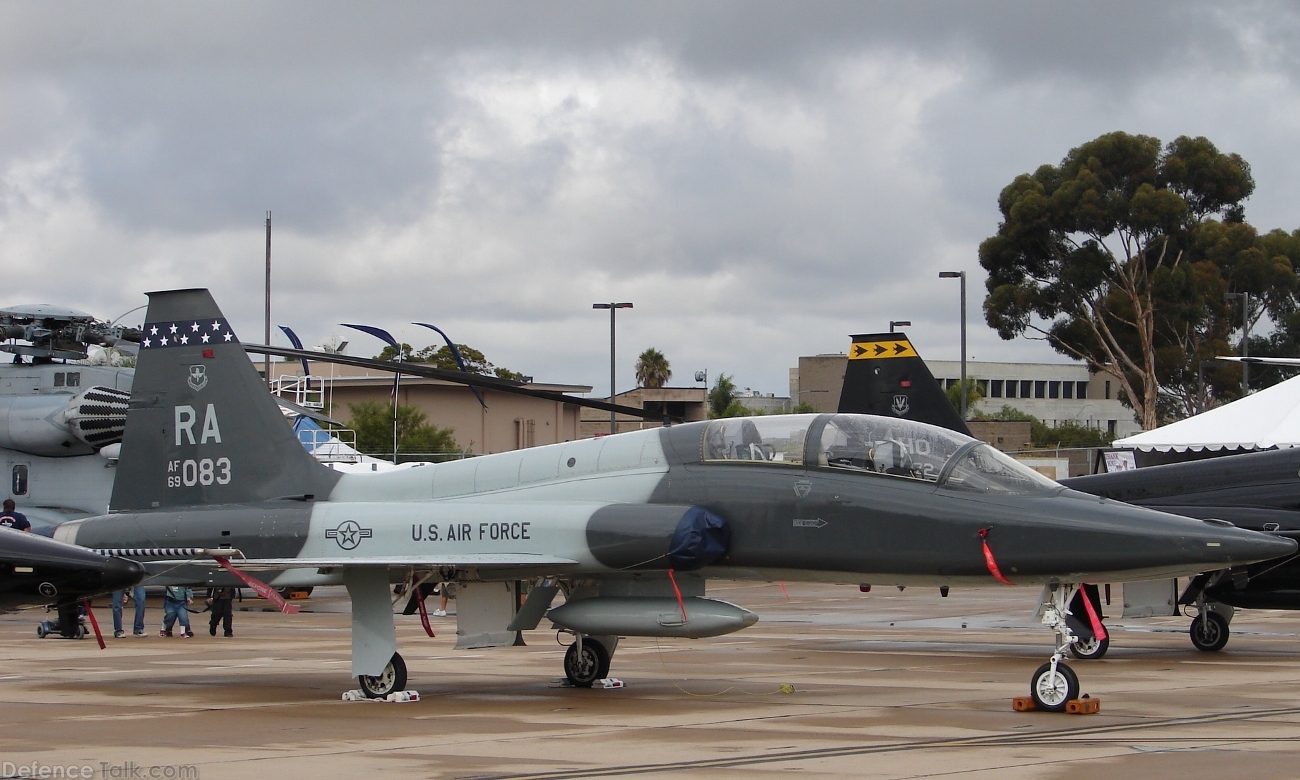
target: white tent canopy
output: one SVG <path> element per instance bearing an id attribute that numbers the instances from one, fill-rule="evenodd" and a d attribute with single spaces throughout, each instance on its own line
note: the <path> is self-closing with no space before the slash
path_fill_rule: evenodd
<path id="1" fill-rule="evenodd" d="M 1129 447 L 1144 451 L 1191 451 L 1234 449 L 1257 450 L 1300 446 L 1300 377 L 1295 377 L 1242 399 L 1172 424 L 1114 441 L 1114 447 Z"/>

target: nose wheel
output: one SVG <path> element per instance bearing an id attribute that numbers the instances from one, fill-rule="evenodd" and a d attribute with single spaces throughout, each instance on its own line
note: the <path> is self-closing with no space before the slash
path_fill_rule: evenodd
<path id="1" fill-rule="evenodd" d="M 1038 708 L 1045 711 L 1064 712 L 1068 702 L 1080 697 L 1080 683 L 1074 671 L 1064 663 L 1057 661 L 1049 661 L 1038 668 L 1031 680 L 1031 695 Z"/>
<path id="2" fill-rule="evenodd" d="M 391 694 L 404 690 L 407 682 L 407 668 L 400 654 L 394 653 L 390 661 L 379 675 L 373 676 L 362 675 L 357 678 L 361 690 L 366 697 L 373 699 L 383 698 Z"/>
<path id="3" fill-rule="evenodd" d="M 1199 650 L 1209 652 L 1217 652 L 1227 645 L 1230 635 L 1228 620 L 1213 610 L 1203 608 L 1198 616 L 1192 621 L 1189 632 L 1192 643 Z"/>

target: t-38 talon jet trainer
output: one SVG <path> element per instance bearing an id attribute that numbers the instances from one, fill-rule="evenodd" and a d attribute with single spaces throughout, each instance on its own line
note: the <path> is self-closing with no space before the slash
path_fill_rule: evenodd
<path id="1" fill-rule="evenodd" d="M 407 581 L 416 595 L 425 580 L 458 581 L 458 646 L 508 645 L 544 618 L 575 637 L 564 658 L 565 676 L 581 687 L 606 676 L 620 636 L 708 638 L 753 625 L 758 616 L 740 607 L 705 597 L 706 580 L 794 580 L 892 584 L 1015 584 L 1045 586 L 1044 622 L 1058 634 L 1051 659 L 1032 675 L 1031 694 L 1046 709 L 1060 710 L 1079 693 L 1077 676 L 1061 661 L 1078 630 L 1100 625 L 1068 615 L 1069 596 L 1085 580 L 1154 578 L 1217 569 L 1291 553 L 1294 541 L 1098 499 L 1062 488 L 976 440 L 937 427 L 869 415 L 803 415 L 724 419 L 613 435 L 379 474 L 338 474 L 317 463 L 294 438 L 210 294 L 202 289 L 151 293 L 110 515 L 65 523 L 56 536 L 93 548 L 134 548 L 167 569 L 181 562 L 162 547 L 203 549 L 233 571 L 270 570 L 274 586 L 344 584 L 352 601 L 352 671 L 368 696 L 384 696 L 405 686 L 407 670 L 396 648 L 391 585 Z M 525 580 L 534 584 L 521 608 L 511 583 Z M 167 575 L 194 577 L 181 566 Z M 560 590 L 567 601 L 550 608 Z"/>
<path id="2" fill-rule="evenodd" d="M 1061 480 L 1062 485 L 1084 493 L 1211 522 L 1215 521 L 1300 540 L 1300 449 L 1293 448 L 1220 457 Z M 904 333 L 853 335 L 839 411 L 890 414 L 969 433 L 910 341 Z M 1300 557 L 1292 556 L 1203 573 L 1192 579 L 1176 602 L 1195 611 L 1189 632 L 1193 645 L 1204 651 L 1218 651 L 1227 644 L 1234 608 L 1300 609 Z M 1107 642 L 1091 638 L 1071 648 L 1078 658 L 1098 658 L 1106 653 Z M 1300 359 L 1219 357 L 1224 360 L 1263 364 L 1300 365 Z M 1076 596 L 1076 604 L 1088 593 L 1096 610 L 1102 607 L 1093 587 Z"/>

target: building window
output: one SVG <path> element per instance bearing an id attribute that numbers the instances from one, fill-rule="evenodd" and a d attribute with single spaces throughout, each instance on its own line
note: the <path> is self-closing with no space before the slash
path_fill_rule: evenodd
<path id="1" fill-rule="evenodd" d="M 1033 382 L 1030 380 L 1020 380 L 1019 397 L 1022 398 L 1028 398 L 1032 397 L 1032 390 Z"/>
<path id="2" fill-rule="evenodd" d="M 1007 380 L 1005 385 L 1006 398 L 1015 398 L 1018 382 L 1015 380 Z"/>
<path id="3" fill-rule="evenodd" d="M 1117 421 L 1112 419 L 1113 420 L 1108 420 L 1107 431 L 1108 429 L 1108 435 L 1112 437 L 1116 437 L 1116 429 Z"/>
<path id="4" fill-rule="evenodd" d="M 1085 399 L 1087 396 L 1088 382 L 1076 382 L 1076 398 L 1081 399 Z"/>
<path id="5" fill-rule="evenodd" d="M 1043 380 L 1034 381 L 1034 398 L 1039 399 L 1045 398 L 1046 394 L 1047 382 Z"/>
<path id="6" fill-rule="evenodd" d="M 1111 383 L 1108 379 L 1105 383 L 1105 400 L 1111 400 Z"/>
<path id="7" fill-rule="evenodd" d="M 516 418 L 515 422 L 516 442 L 516 449 L 525 449 L 535 447 L 535 421 L 531 419 Z"/>
<path id="8" fill-rule="evenodd" d="M 1065 399 L 1072 399 L 1073 397 L 1074 383 L 1067 381 L 1062 383 L 1061 389 L 1062 391 L 1062 397 Z"/>
<path id="9" fill-rule="evenodd" d="M 1049 398 L 1055 399 L 1060 398 L 1060 389 L 1061 381 L 1052 381 L 1049 383 L 1048 394 Z"/>
<path id="10" fill-rule="evenodd" d="M 980 389 L 981 394 L 986 397 L 989 395 L 989 380 L 977 380 L 977 384 Z"/>
<path id="11" fill-rule="evenodd" d="M 995 398 L 1001 398 L 1003 391 L 1003 380 L 990 380 L 989 385 L 990 393 L 990 397 Z"/>

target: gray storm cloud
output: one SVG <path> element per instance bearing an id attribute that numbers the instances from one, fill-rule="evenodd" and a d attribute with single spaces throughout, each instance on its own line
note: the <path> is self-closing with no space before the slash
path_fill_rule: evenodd
<path id="1" fill-rule="evenodd" d="M 956 356 L 955 287 L 935 278 L 941 268 L 971 271 L 974 312 L 982 289 L 974 248 L 997 228 L 996 193 L 1017 174 L 1060 159 L 1070 147 L 1114 128 L 1157 135 L 1202 134 L 1251 161 L 1260 185 L 1246 212 L 1258 226 L 1290 228 L 1300 188 L 1289 150 L 1297 128 L 1296 57 L 1287 42 L 1300 25 L 1291 4 L 949 3 L 520 3 L 457 4 L 130 4 L 71 10 L 16 2 L 0 7 L 0 232 L 7 304 L 47 299 L 112 317 L 141 302 L 142 291 L 173 286 L 210 285 L 248 341 L 261 331 L 262 212 L 275 211 L 276 324 L 290 324 L 309 341 L 323 341 L 344 321 L 372 322 L 399 331 L 411 320 L 433 321 L 502 364 L 548 380 L 604 385 L 607 334 L 592 301 L 628 298 L 638 306 L 620 319 L 621 385 L 630 385 L 632 356 L 651 344 L 666 352 L 683 380 L 702 367 L 735 374 L 741 385 L 783 394 L 787 369 L 800 354 L 843 350 L 847 333 L 884 329 L 889 319 L 911 319 L 916 342 L 933 357 Z M 1061 359 L 1037 343 L 1001 343 L 974 315 L 973 352 L 980 359 Z"/>

